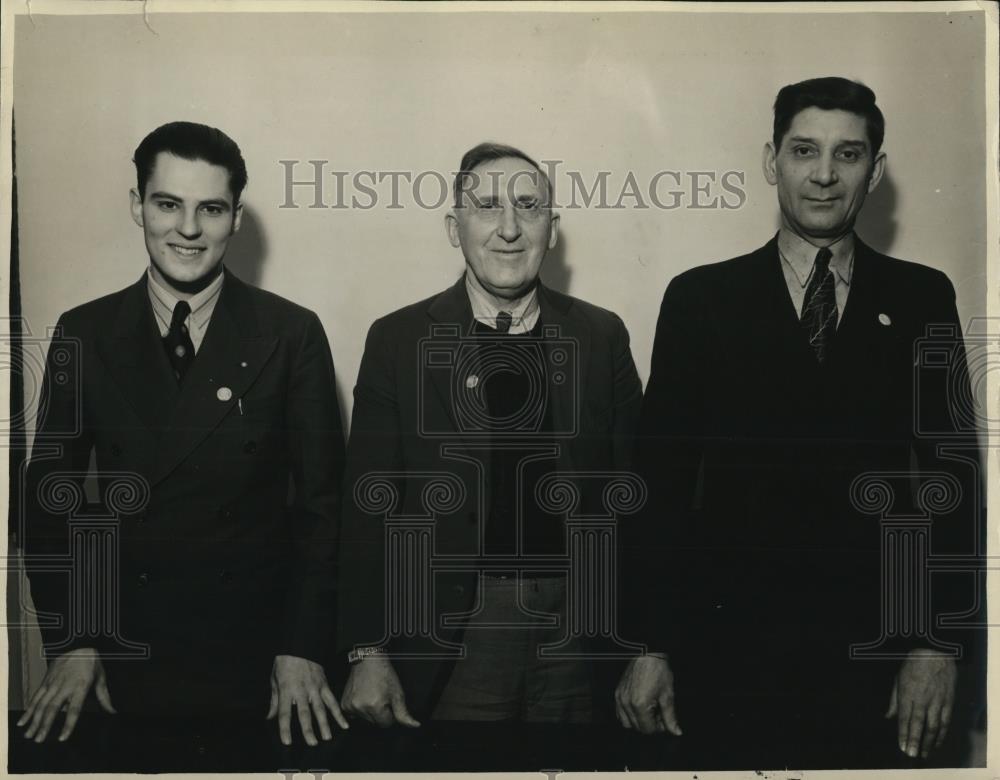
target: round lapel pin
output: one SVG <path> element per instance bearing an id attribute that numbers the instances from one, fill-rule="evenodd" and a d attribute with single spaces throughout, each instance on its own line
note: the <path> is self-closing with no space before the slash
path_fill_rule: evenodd
<path id="1" fill-rule="evenodd" d="M 465 383 L 466 388 L 471 390 L 477 387 L 479 383 L 479 377 L 474 374 L 467 376 Z"/>
<path id="2" fill-rule="evenodd" d="M 891 320 L 889 316 L 883 312 L 878 315 L 878 321 L 884 326 L 891 326 Z"/>
<path id="3" fill-rule="evenodd" d="M 216 395 L 218 400 L 224 402 L 231 400 L 233 394 L 231 389 L 228 387 L 220 387 L 217 391 Z"/>

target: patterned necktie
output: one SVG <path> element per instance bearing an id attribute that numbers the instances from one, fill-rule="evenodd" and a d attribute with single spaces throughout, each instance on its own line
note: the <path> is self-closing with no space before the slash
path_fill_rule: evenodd
<path id="1" fill-rule="evenodd" d="M 820 364 L 824 363 L 836 331 L 838 315 L 835 294 L 835 276 L 828 266 L 833 253 L 826 247 L 819 249 L 816 256 L 814 269 L 806 290 L 800 323 L 806 334 Z"/>
<path id="2" fill-rule="evenodd" d="M 169 331 L 162 341 L 179 385 L 182 381 L 195 356 L 195 350 L 187 327 L 184 323 L 191 311 L 190 306 L 187 301 L 182 300 L 177 303 L 174 309 Z"/>
<path id="3" fill-rule="evenodd" d="M 510 328 L 512 323 L 512 315 L 504 310 L 497 313 L 496 322 L 496 329 L 498 333 L 507 334 Z"/>

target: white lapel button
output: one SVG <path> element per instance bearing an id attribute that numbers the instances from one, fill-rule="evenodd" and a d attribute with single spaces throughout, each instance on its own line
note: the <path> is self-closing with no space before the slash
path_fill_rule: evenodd
<path id="1" fill-rule="evenodd" d="M 884 313 L 879 313 L 878 318 L 879 322 L 884 326 L 891 326 L 891 320 L 889 316 Z"/>
<path id="2" fill-rule="evenodd" d="M 220 387 L 217 391 L 216 395 L 219 401 L 225 402 L 229 401 L 232 397 L 232 390 L 228 387 Z"/>
<path id="3" fill-rule="evenodd" d="M 479 376 L 472 374 L 467 377 L 465 384 L 467 389 L 473 389 L 477 387 L 479 383 Z"/>
<path id="4" fill-rule="evenodd" d="M 240 365 L 242 368 L 246 368 L 248 365 L 249 364 L 245 361 L 241 361 Z"/>

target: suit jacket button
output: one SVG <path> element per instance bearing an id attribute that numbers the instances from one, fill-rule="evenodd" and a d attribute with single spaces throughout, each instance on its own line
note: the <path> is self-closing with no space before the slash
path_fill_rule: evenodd
<path id="1" fill-rule="evenodd" d="M 116 457 L 121 456 L 122 452 L 122 448 L 116 443 L 111 445 L 110 450 L 111 454 Z"/>
<path id="2" fill-rule="evenodd" d="M 254 440 L 249 440 L 244 443 L 244 452 L 248 454 L 254 454 L 257 450 L 257 444 Z"/>
<path id="3" fill-rule="evenodd" d="M 455 585 L 454 588 L 455 593 L 459 595 L 464 595 L 465 591 L 465 587 L 462 585 Z"/>
<path id="4" fill-rule="evenodd" d="M 138 576 L 137 581 L 140 586 L 146 586 L 149 582 L 149 577 L 148 573 L 143 572 Z"/>
<path id="5" fill-rule="evenodd" d="M 224 508 L 219 511 L 220 516 L 223 520 L 228 521 L 232 519 L 233 515 L 232 510 L 228 508 Z"/>
<path id="6" fill-rule="evenodd" d="M 228 582 L 232 580 L 232 572 L 225 570 L 219 572 L 219 577 L 222 582 Z"/>

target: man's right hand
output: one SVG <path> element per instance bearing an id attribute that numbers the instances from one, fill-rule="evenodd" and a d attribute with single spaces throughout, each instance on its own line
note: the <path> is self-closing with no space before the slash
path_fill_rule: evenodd
<path id="1" fill-rule="evenodd" d="M 32 697 L 25 712 L 18 722 L 18 727 L 31 723 L 23 735 L 39 744 L 45 740 L 59 712 L 65 707 L 66 713 L 65 721 L 58 739 L 63 742 L 72 734 L 89 690 L 94 687 L 96 697 L 103 709 L 110 713 L 117 712 L 112 705 L 103 666 L 95 648 L 80 648 L 61 655 L 52 661 L 41 684 Z"/>
<path id="2" fill-rule="evenodd" d="M 412 728 L 419 727 L 420 723 L 412 717 L 406 706 L 404 693 L 398 677 L 389 660 L 378 656 L 369 656 L 353 666 L 342 695 L 341 706 L 345 713 L 355 715 L 381 727 L 389 727 L 397 723 Z"/>
<path id="3" fill-rule="evenodd" d="M 622 675 L 615 692 L 616 713 L 622 726 L 647 734 L 659 732 L 669 732 L 677 736 L 682 735 L 675 708 L 673 675 L 665 655 L 655 654 L 632 659 Z"/>

